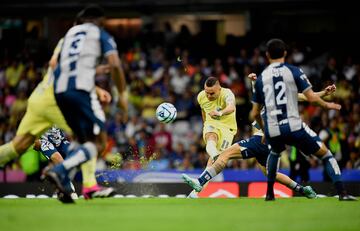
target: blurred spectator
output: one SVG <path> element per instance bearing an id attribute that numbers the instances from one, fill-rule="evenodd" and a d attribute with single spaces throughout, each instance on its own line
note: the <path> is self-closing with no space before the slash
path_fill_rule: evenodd
<path id="1" fill-rule="evenodd" d="M 350 152 L 350 158 L 346 165 L 346 168 L 349 169 L 356 169 L 360 170 L 360 154 L 359 149 L 355 149 Z"/>
<path id="2" fill-rule="evenodd" d="M 160 96 L 160 90 L 157 88 L 152 91 L 146 93 L 142 100 L 142 110 L 141 117 L 145 120 L 150 123 L 154 123 L 156 120 L 155 114 L 157 106 L 161 104 L 163 101 L 163 100 Z"/>
<path id="3" fill-rule="evenodd" d="M 6 78 L 8 84 L 11 88 L 15 88 L 17 85 L 20 79 L 25 67 L 24 66 L 22 63 L 16 60 L 13 60 L 11 64 L 11 66 L 7 67 L 5 72 Z"/>
<path id="4" fill-rule="evenodd" d="M 177 143 L 175 146 L 174 150 L 170 153 L 169 158 L 169 159 L 171 163 L 172 168 L 179 168 L 182 162 L 185 155 L 185 148 L 183 144 L 181 143 Z"/>
<path id="5" fill-rule="evenodd" d="M 337 67 L 337 61 L 335 57 L 331 56 L 330 56 L 327 61 L 327 64 L 324 69 L 323 69 L 321 74 L 321 78 L 323 85 L 328 85 L 329 82 L 335 82 L 339 80 L 340 78 L 339 73 Z"/>
<path id="6" fill-rule="evenodd" d="M 168 131 L 166 129 L 165 124 L 161 123 L 158 123 L 153 134 L 153 137 L 156 148 L 160 149 L 164 149 L 164 152 L 168 154 L 171 153 L 172 149 L 172 134 Z"/>
<path id="7" fill-rule="evenodd" d="M 151 170 L 166 170 L 170 168 L 170 161 L 166 156 L 163 149 L 155 149 L 154 155 L 149 160 L 149 164 L 148 162 L 147 168 Z"/>

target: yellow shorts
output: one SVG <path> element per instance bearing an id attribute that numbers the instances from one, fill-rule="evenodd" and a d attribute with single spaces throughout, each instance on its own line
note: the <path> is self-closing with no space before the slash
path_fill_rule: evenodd
<path id="1" fill-rule="evenodd" d="M 72 133 L 70 128 L 67 124 L 60 110 L 57 105 L 52 91 L 48 90 L 50 91 L 44 94 L 40 94 L 34 91 L 30 97 L 28 101 L 27 109 L 25 114 L 21 121 L 17 131 L 16 135 L 21 135 L 29 133 L 37 137 L 41 136 L 44 132 L 54 125 L 68 133 Z"/>
<path id="2" fill-rule="evenodd" d="M 236 133 L 236 129 L 235 131 L 232 129 L 225 127 L 220 128 L 216 127 L 213 125 L 209 124 L 205 124 L 203 128 L 203 138 L 206 144 L 206 138 L 205 140 L 206 133 L 210 133 L 211 132 L 217 134 L 218 139 L 217 146 L 217 150 L 220 152 L 232 145 L 233 139 Z"/>

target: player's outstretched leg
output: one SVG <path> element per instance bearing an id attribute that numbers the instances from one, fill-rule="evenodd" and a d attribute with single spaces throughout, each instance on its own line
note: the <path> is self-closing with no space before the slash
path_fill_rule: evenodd
<path id="1" fill-rule="evenodd" d="M 315 191 L 313 190 L 311 186 L 305 186 L 305 187 L 291 179 L 290 177 L 282 173 L 278 172 L 276 175 L 276 181 L 286 186 L 290 189 L 295 191 L 310 199 L 318 197 Z M 261 166 L 260 166 L 262 171 L 266 174 L 266 170 L 265 167 Z"/>
<path id="2" fill-rule="evenodd" d="M 334 184 L 336 189 L 339 196 L 339 200 L 342 201 L 356 201 L 357 199 L 346 192 L 345 188 L 341 179 L 341 172 L 336 160 L 333 156 L 329 150 L 328 150 L 326 154 L 322 157 L 323 164 L 327 173 L 332 180 L 333 184 Z"/>
<path id="3" fill-rule="evenodd" d="M 182 175 L 183 180 L 189 185 L 197 192 L 200 192 L 204 186 L 208 182 L 223 170 L 226 166 L 227 161 L 228 161 L 232 154 L 236 154 L 238 152 L 233 152 L 233 149 L 237 150 L 239 146 L 236 144 L 227 149 L 221 154 L 219 156 L 213 164 L 205 169 L 198 178 L 199 179 L 193 179 L 185 174 Z"/>

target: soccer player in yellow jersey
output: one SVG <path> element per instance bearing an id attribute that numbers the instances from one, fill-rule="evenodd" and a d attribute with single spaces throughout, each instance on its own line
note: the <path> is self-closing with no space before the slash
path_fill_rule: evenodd
<path id="1" fill-rule="evenodd" d="M 71 134 L 71 130 L 68 126 L 55 101 L 53 89 L 53 80 L 52 69 L 56 64 L 57 57 L 61 44 L 61 40 L 60 40 L 54 51 L 53 55 L 49 62 L 49 67 L 43 79 L 33 91 L 28 100 L 26 112 L 20 123 L 15 136 L 11 141 L 1 146 L 0 147 L 0 166 L 24 153 L 34 142 L 37 137 L 38 137 L 53 125 L 55 125 L 67 132 Z"/>
<path id="2" fill-rule="evenodd" d="M 204 124 L 203 127 L 203 137 L 206 144 L 206 150 L 211 158 L 210 161 L 215 159 L 220 152 L 232 144 L 233 138 L 237 131 L 237 127 L 235 111 L 236 110 L 235 103 L 235 97 L 230 89 L 221 87 L 217 78 L 213 77 L 209 77 L 204 84 L 204 90 L 198 94 L 197 99 L 202 111 L 202 116 Z"/>
<path id="3" fill-rule="evenodd" d="M 237 131 L 237 125 L 235 111 L 236 111 L 235 102 L 235 97 L 230 89 L 221 87 L 221 86 L 217 78 L 213 77 L 209 77 L 205 82 L 204 89 L 198 94 L 197 99 L 202 111 L 203 125 L 203 138 L 206 144 L 206 151 L 210 157 L 208 161 L 208 166 L 212 164 L 220 153 L 232 144 L 234 136 Z M 189 195 L 189 197 L 196 197 L 196 192 L 192 191 Z"/>
<path id="4" fill-rule="evenodd" d="M 49 62 L 49 67 L 43 79 L 33 91 L 28 100 L 26 112 L 20 123 L 16 133 L 16 136 L 9 142 L 0 146 L 0 166 L 1 166 L 25 153 L 27 149 L 31 147 L 35 140 L 54 125 L 69 134 L 73 133 L 67 124 L 55 100 L 54 94 L 52 69 L 56 66 L 58 56 L 62 42 L 62 38 L 58 43 Z M 95 177 L 96 157 L 81 165 L 81 169 L 83 174 L 83 191 L 88 192 L 87 194 L 90 195 L 99 189 Z M 106 91 L 97 87 L 96 90 L 101 102 L 109 103 L 111 100 L 111 95 Z M 49 158 L 55 163 L 59 163 L 63 161 L 61 154 L 57 152 Z M 109 69 L 107 65 L 99 65 L 96 70 L 97 74 L 108 73 Z"/>

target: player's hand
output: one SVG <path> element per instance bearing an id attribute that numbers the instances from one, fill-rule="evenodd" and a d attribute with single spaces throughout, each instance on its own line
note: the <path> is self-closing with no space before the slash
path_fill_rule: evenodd
<path id="1" fill-rule="evenodd" d="M 248 76 L 248 78 L 252 81 L 256 81 L 257 77 L 258 76 L 254 73 L 250 73 Z"/>
<path id="2" fill-rule="evenodd" d="M 102 65 L 98 65 L 96 68 L 96 75 L 100 75 L 107 74 L 110 72 L 110 66 L 108 64 L 104 64 Z"/>
<path id="3" fill-rule="evenodd" d="M 330 110 L 332 109 L 335 110 L 340 110 L 341 109 L 341 105 L 336 103 L 331 102 L 327 102 L 326 104 L 326 108 Z"/>
<path id="4" fill-rule="evenodd" d="M 326 96 L 333 94 L 336 90 L 336 88 L 335 84 L 333 84 L 328 86 L 324 89 L 325 93 L 325 97 Z"/>
<path id="5" fill-rule="evenodd" d="M 220 111 L 214 110 L 208 113 L 211 117 L 215 119 L 222 116 L 222 112 Z"/>
<path id="6" fill-rule="evenodd" d="M 99 87 L 96 87 L 96 92 L 98 96 L 100 102 L 103 103 L 110 103 L 112 98 L 110 93 L 107 91 Z"/>

